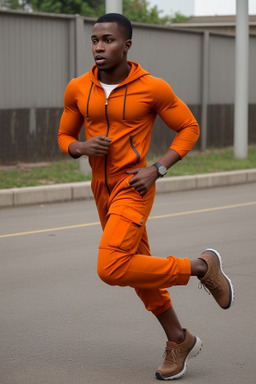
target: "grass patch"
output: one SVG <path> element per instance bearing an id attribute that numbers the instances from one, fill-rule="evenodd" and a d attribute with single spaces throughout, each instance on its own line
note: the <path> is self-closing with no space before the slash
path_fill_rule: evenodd
<path id="1" fill-rule="evenodd" d="M 0 170 L 0 189 L 6 188 L 36 186 L 63 183 L 76 182 L 90 180 L 92 176 L 88 175 L 85 175 L 79 172 L 79 165 L 78 161 L 70 159 L 62 161 L 54 162 L 50 164 L 42 166 L 28 166 L 30 165 L 17 166 L 16 168 L 12 167 L 9 169 Z"/>
<path id="2" fill-rule="evenodd" d="M 34 186 L 84 181 L 91 179 L 91 175 L 85 175 L 79 172 L 79 160 L 68 159 L 44 165 L 26 165 L 13 167 L 4 167 L 0 168 L 0 189 L 8 188 Z M 212 149 L 203 154 L 196 152 L 192 152 L 168 171 L 168 176 L 175 176 L 190 175 L 215 172 L 236 170 L 245 169 L 256 168 L 256 146 L 249 146 L 248 154 L 248 158 L 244 160 L 234 159 L 233 153 L 233 149 Z M 158 159 L 147 161 L 151 164 Z"/>
<path id="3" fill-rule="evenodd" d="M 192 175 L 197 174 L 218 172 L 225 171 L 239 170 L 244 169 L 256 168 L 256 146 L 250 146 L 248 150 L 248 159 L 234 159 L 233 149 L 218 150 L 216 149 L 207 150 L 206 154 L 201 154 L 196 152 L 192 152 L 185 157 L 182 161 L 178 162 L 175 166 L 168 170 L 168 175 L 171 176 Z"/>

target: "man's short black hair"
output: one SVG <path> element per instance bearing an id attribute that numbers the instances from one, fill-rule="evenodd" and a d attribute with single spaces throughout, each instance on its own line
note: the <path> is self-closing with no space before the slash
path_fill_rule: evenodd
<path id="1" fill-rule="evenodd" d="M 102 16 L 97 19 L 96 23 L 113 22 L 117 23 L 119 28 L 124 30 L 127 36 L 127 39 L 132 39 L 132 26 L 130 20 L 121 14 L 115 13 L 109 13 Z"/>

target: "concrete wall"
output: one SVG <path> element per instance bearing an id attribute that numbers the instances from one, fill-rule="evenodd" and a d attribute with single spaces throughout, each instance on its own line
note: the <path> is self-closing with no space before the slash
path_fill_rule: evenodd
<path id="1" fill-rule="evenodd" d="M 35 13 L 31 14 L 7 11 L 0 11 L 0 147 L 0 164 L 13 164 L 18 162 L 45 161 L 63 157 L 57 146 L 57 135 L 59 120 L 62 112 L 65 87 L 71 78 L 78 76 L 88 71 L 93 64 L 90 36 L 94 20 L 77 16 Z M 134 23 L 134 34 L 133 45 L 129 55 L 130 60 L 139 61 L 143 67 L 155 76 L 162 77 L 171 85 L 177 95 L 188 104 L 200 124 L 202 132 L 201 138 L 196 147 L 201 148 L 204 140 L 207 146 L 215 145 L 220 146 L 232 145 L 233 139 L 234 78 L 235 38 L 203 32 L 180 31 L 164 27 Z M 249 138 L 251 142 L 256 142 L 255 126 L 256 116 L 256 36 L 250 36 Z M 150 152 L 154 155 L 158 155 L 168 148 L 173 137 L 173 132 L 158 118 L 153 131 Z"/>

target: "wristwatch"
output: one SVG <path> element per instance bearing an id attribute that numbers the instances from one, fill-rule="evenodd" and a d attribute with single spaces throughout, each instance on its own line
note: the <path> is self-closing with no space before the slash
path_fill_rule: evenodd
<path id="1" fill-rule="evenodd" d="M 153 164 L 157 169 L 157 171 L 160 177 L 161 177 L 165 176 L 167 172 L 167 168 L 159 162 L 157 162 Z"/>

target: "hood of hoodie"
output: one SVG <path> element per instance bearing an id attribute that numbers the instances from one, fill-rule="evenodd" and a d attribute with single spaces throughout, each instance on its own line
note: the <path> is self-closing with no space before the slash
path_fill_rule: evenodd
<path id="1" fill-rule="evenodd" d="M 138 63 L 130 61 L 127 62 L 131 65 L 131 69 L 128 75 L 119 85 L 120 86 L 122 86 L 130 83 L 142 77 L 142 76 L 149 75 L 149 73 L 142 68 Z M 89 76 L 92 82 L 95 84 L 100 86 L 100 83 L 98 79 L 98 69 L 96 65 L 94 65 L 91 69 L 89 73 Z"/>

